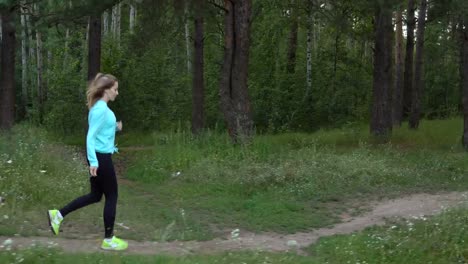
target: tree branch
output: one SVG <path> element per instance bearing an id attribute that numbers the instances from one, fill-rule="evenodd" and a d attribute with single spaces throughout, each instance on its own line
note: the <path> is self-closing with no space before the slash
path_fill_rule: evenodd
<path id="1" fill-rule="evenodd" d="M 222 10 L 227 13 L 229 11 L 226 9 L 222 6 L 217 3 L 213 0 L 208 0 L 208 3 L 211 4 L 216 7 Z"/>

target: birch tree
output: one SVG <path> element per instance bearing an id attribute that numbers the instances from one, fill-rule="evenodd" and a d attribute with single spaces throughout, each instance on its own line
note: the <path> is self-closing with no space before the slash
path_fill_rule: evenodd
<path id="1" fill-rule="evenodd" d="M 134 30 L 136 22 L 136 7 L 134 3 L 130 3 L 130 7 L 129 22 L 129 29 L 130 33 L 134 34 Z"/>

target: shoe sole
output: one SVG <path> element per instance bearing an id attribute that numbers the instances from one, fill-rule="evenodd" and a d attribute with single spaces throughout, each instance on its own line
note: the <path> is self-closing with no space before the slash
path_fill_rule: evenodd
<path id="1" fill-rule="evenodd" d="M 54 235 L 57 235 L 54 230 L 51 223 L 51 217 L 49 211 L 47 211 L 47 217 L 49 226 L 51 230 Z"/>
<path id="2" fill-rule="evenodd" d="M 127 249 L 128 247 L 124 249 L 120 249 L 110 248 L 105 248 L 101 246 L 102 251 L 103 250 L 110 251 L 123 251 Z"/>

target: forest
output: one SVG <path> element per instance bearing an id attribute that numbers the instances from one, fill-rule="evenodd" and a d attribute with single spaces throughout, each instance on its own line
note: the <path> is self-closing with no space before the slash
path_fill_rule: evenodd
<path id="1" fill-rule="evenodd" d="M 380 263 L 468 263 L 468 161 L 468 0 L 0 0 L 0 263 L 159 263 L 164 264 L 299 263 Z M 96 189 L 91 180 L 102 178 L 98 167 L 91 164 L 89 153 L 106 155 L 107 168 L 118 186 L 113 193 L 116 235 L 128 242 L 125 253 L 103 253 L 99 246 L 106 217 L 107 193 L 100 205 L 90 205 L 56 221 L 64 203 Z M 103 97 L 119 122 L 108 122 L 111 153 L 87 150 L 91 111 L 87 106 L 87 90 L 100 73 L 113 74 L 118 80 L 118 97 L 112 102 L 108 94 L 117 95 L 115 82 Z M 93 203 L 99 203 L 102 196 L 93 196 Z"/>
<path id="2" fill-rule="evenodd" d="M 100 72 L 113 73 L 120 81 L 122 97 L 114 106 L 116 113 L 133 130 L 191 130 L 195 135 L 206 129 L 226 130 L 234 141 L 248 139 L 255 133 L 277 133 L 289 131 L 315 131 L 321 128 L 343 127 L 358 123 L 369 123 L 371 133 L 379 137 L 391 134 L 392 126 L 401 126 L 405 120 L 412 129 L 417 129 L 421 119 L 440 119 L 467 114 L 468 78 L 467 2 L 462 0 L 404 1 L 393 0 L 357 1 L 345 0 L 231 1 L 175 0 L 105 1 L 3 0 L 1 5 L 2 19 L 1 73 L 1 129 L 8 130 L 16 123 L 27 121 L 61 133 L 72 133 L 86 125 L 85 92 L 88 80 Z M 468 133 L 462 139 L 466 146 Z"/>

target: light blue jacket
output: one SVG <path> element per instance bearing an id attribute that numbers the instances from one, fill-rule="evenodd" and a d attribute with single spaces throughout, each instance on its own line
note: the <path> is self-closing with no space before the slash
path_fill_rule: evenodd
<path id="1" fill-rule="evenodd" d="M 106 102 L 102 100 L 98 100 L 91 108 L 88 115 L 88 125 L 89 125 L 86 142 L 87 150 L 87 156 L 90 166 L 99 167 L 98 161 L 96 156 L 96 152 L 103 153 L 113 153 L 118 151 L 114 144 L 117 127 L 116 118 L 112 110 L 108 107 Z"/>

